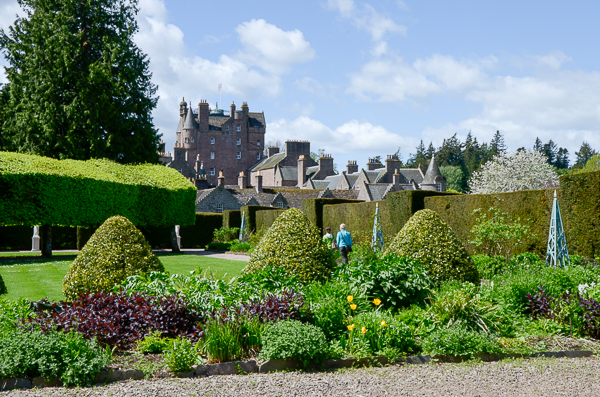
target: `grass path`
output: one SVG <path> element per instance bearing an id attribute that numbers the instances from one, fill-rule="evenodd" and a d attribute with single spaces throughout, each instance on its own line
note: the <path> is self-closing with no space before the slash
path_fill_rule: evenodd
<path id="1" fill-rule="evenodd" d="M 0 273 L 8 289 L 8 293 L 0 297 L 14 300 L 24 298 L 28 300 L 36 300 L 47 297 L 56 300 L 64 299 L 62 292 L 62 280 L 69 268 L 71 261 L 56 259 L 49 260 L 24 258 L 20 260 L 0 262 Z M 159 254 L 159 258 L 169 273 L 174 274 L 186 274 L 197 268 L 206 269 L 220 276 L 229 278 L 240 275 L 242 270 L 246 263 L 242 261 L 236 261 L 204 256 L 180 254 Z"/>

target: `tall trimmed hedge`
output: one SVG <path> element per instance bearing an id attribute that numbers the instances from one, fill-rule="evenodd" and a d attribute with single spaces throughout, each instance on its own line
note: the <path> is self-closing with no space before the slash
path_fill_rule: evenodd
<path id="1" fill-rule="evenodd" d="M 530 234 L 524 245 L 519 248 L 514 254 L 529 251 L 545 257 L 553 197 L 555 188 L 545 190 L 529 190 L 506 193 L 483 195 L 476 195 L 472 194 L 441 197 L 430 197 L 425 200 L 425 207 L 434 211 L 439 214 L 455 233 L 470 254 L 476 252 L 475 247 L 468 242 L 472 239 L 471 230 L 477 217 L 470 214 L 477 208 L 487 209 L 493 206 L 508 214 L 512 217 L 519 217 L 521 222 L 530 226 Z M 569 210 L 559 189 L 558 197 L 564 224 L 567 229 L 566 218 Z M 568 231 L 566 235 L 569 248 L 573 235 Z"/>
<path id="2" fill-rule="evenodd" d="M 363 201 L 358 200 L 322 198 L 316 198 L 314 199 L 306 199 L 302 200 L 302 210 L 304 213 L 313 224 L 316 225 L 320 232 L 323 232 L 324 228 L 323 217 L 323 210 L 326 205 L 332 205 L 348 203 L 359 203 Z"/>
<path id="3" fill-rule="evenodd" d="M 274 210 L 260 210 L 255 212 L 255 222 L 256 230 L 265 230 L 269 228 L 275 221 L 280 215 L 286 211 L 285 209 L 276 209 Z"/>
<path id="4" fill-rule="evenodd" d="M 248 233 L 252 232 L 256 232 L 261 229 L 257 228 L 256 220 L 256 211 L 277 211 L 281 212 L 281 208 L 274 207 L 258 206 L 243 206 L 240 210 L 243 216 L 245 213 L 246 230 Z M 233 226 L 238 228 L 239 226 Z"/>
<path id="5" fill-rule="evenodd" d="M 241 211 L 239 210 L 226 210 L 222 212 L 223 222 L 222 226 L 226 228 L 240 227 L 241 223 Z"/>
<path id="6" fill-rule="evenodd" d="M 5 225 L 61 225 L 78 226 L 99 225 L 113 215 L 125 216 L 137 225 L 188 225 L 194 223 L 195 204 L 197 190 L 188 180 L 175 170 L 161 165 L 122 165 L 106 160 L 57 160 L 45 157 L 7 152 L 0 152 L 0 222 Z"/>
<path id="7" fill-rule="evenodd" d="M 322 212 L 322 226 L 330 226 L 333 231 L 338 231 L 340 223 L 345 223 L 347 229 L 353 233 L 360 232 L 372 233 L 375 210 L 378 203 L 379 207 L 380 217 L 384 234 L 388 239 L 396 235 L 415 212 L 425 208 L 424 198 L 434 196 L 451 196 L 454 194 L 431 191 L 412 190 L 389 193 L 384 201 L 372 202 L 362 202 L 346 203 L 331 205 L 324 205 Z M 304 208 L 304 203 L 310 200 L 303 200 L 303 210 Z"/>

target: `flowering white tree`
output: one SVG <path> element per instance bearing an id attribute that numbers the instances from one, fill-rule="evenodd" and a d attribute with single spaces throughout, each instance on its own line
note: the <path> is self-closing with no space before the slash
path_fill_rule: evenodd
<path id="1" fill-rule="evenodd" d="M 486 194 L 508 192 L 523 190 L 552 188 L 559 186 L 559 179 L 557 174 L 547 162 L 546 157 L 538 151 L 530 150 L 520 150 L 522 151 L 510 152 L 495 156 L 492 160 L 483 165 L 481 171 L 475 172 L 468 183 L 472 194 Z"/>

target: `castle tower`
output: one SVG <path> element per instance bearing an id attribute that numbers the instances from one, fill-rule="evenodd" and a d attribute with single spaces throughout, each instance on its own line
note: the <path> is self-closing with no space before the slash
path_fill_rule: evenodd
<path id="1" fill-rule="evenodd" d="M 438 166 L 435 160 L 435 156 L 433 154 L 421 185 L 420 183 L 421 190 L 437 191 L 446 192 L 446 182 L 442 176 Z"/>

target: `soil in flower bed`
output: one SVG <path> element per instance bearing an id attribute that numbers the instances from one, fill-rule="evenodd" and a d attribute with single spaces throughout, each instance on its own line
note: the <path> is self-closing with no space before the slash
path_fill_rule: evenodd
<path id="1" fill-rule="evenodd" d="M 161 354 L 143 354 L 128 352 L 121 353 L 115 352 L 112 358 L 112 362 L 107 369 L 112 370 L 128 370 L 135 369 L 143 371 L 146 378 L 157 377 L 168 371 L 168 369 L 163 357 Z"/>

